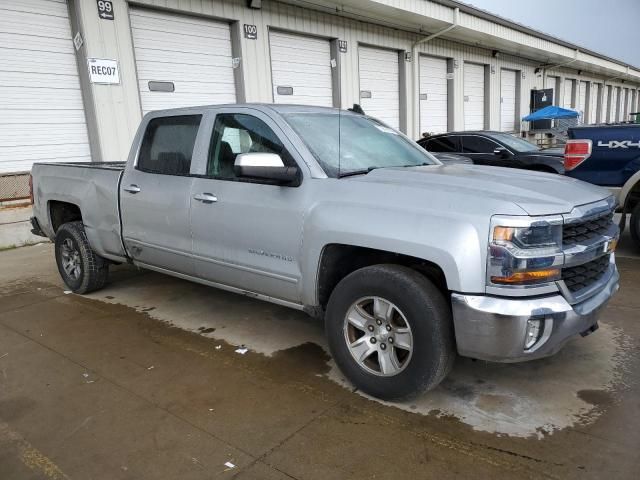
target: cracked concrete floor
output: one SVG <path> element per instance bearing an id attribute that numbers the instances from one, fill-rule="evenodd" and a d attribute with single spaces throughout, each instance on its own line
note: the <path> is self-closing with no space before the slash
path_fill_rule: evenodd
<path id="1" fill-rule="evenodd" d="M 162 479 L 239 478 L 271 479 L 466 478 L 638 478 L 640 437 L 640 259 L 618 258 L 623 287 L 603 315 L 601 332 L 569 344 L 558 357 L 529 364 L 500 366 L 460 359 L 450 379 L 434 392 L 405 405 L 385 404 L 359 395 L 340 379 L 325 351 L 321 326 L 297 312 L 125 266 L 114 268 L 109 286 L 89 298 L 65 294 L 53 261 L 52 246 L 45 244 L 0 253 L 0 479 Z M 244 356 L 234 352 L 240 343 L 250 349 Z"/>

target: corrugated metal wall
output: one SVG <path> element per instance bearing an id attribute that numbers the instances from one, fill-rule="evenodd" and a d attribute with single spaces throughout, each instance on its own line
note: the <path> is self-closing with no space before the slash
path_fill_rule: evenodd
<path id="1" fill-rule="evenodd" d="M 450 60 L 452 80 L 449 98 L 454 130 L 464 128 L 463 65 L 467 62 L 485 65 L 488 73 L 486 79 L 487 127 L 498 130 L 500 126 L 500 70 L 505 69 L 516 71 L 519 85 L 517 108 L 519 117 L 529 112 L 530 89 L 543 87 L 543 70 L 536 72 L 539 62 L 504 54 L 494 56 L 491 50 L 439 38 L 418 45 L 417 52 L 412 52 L 413 43 L 424 37 L 419 34 L 344 17 L 331 13 L 265 0 L 259 10 L 247 8 L 245 0 L 137 0 L 134 5 L 208 17 L 231 23 L 236 49 L 233 55 L 241 57 L 241 77 L 245 99 L 250 102 L 269 102 L 273 101 L 269 39 L 269 29 L 301 33 L 331 40 L 338 39 L 347 41 L 347 51 L 339 54 L 339 80 L 341 105 L 344 109 L 359 101 L 358 44 L 394 49 L 399 53 L 421 53 Z M 141 114 L 129 18 L 129 4 L 124 0 L 114 0 L 116 22 L 107 22 L 97 19 L 94 2 L 68 0 L 76 5 L 84 29 L 86 55 L 119 60 L 122 81 L 120 86 L 89 85 L 91 97 L 95 105 L 102 160 L 117 160 L 125 157 Z M 400 110 L 408 135 L 414 138 L 419 137 L 418 86 L 417 58 L 400 63 L 400 78 L 406 78 L 404 102 Z M 441 22 L 452 22 L 451 8 L 425 1 L 405 0 L 374 0 L 380 3 L 393 4 L 399 8 L 420 8 Z M 489 26 L 486 20 L 461 15 L 461 20 L 465 25 L 516 41 L 526 36 L 500 25 Z M 558 76 L 559 91 L 555 92 L 557 104 L 562 104 L 565 78 L 571 78 L 588 82 L 603 82 L 603 78 L 585 74 L 578 76 L 575 70 L 561 68 L 547 71 L 546 75 Z M 241 27 L 245 24 L 256 25 L 257 40 L 244 38 Z M 567 49 L 540 38 L 540 47 L 550 51 Z M 622 85 L 613 81 L 606 85 Z"/>

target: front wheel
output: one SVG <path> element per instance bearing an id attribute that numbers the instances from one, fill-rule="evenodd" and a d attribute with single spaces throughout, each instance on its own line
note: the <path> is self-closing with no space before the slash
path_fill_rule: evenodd
<path id="1" fill-rule="evenodd" d="M 398 265 L 376 265 L 358 270 L 345 277 L 335 288 L 328 303 L 325 322 L 330 350 L 336 363 L 348 379 L 363 392 L 379 398 L 389 400 L 406 398 L 431 389 L 438 385 L 451 370 L 455 357 L 454 335 L 450 308 L 445 298 L 432 282 L 416 271 Z"/>
<path id="2" fill-rule="evenodd" d="M 62 225 L 57 231 L 55 241 L 55 255 L 59 272 L 65 284 L 75 293 L 83 294 L 100 289 L 105 285 L 108 275 L 108 261 L 98 255 L 92 250 L 87 238 L 82 222 L 74 221 Z"/>

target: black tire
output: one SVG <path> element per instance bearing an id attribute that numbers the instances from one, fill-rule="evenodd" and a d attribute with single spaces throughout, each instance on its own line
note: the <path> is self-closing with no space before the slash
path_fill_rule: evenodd
<path id="1" fill-rule="evenodd" d="M 327 306 L 325 325 L 330 351 L 337 365 L 349 380 L 360 390 L 370 395 L 387 400 L 396 400 L 410 397 L 431 389 L 438 385 L 452 369 L 456 355 L 451 309 L 444 295 L 430 280 L 410 268 L 394 265 L 378 265 L 359 269 L 342 279 L 332 293 Z M 345 323 L 346 316 L 356 302 L 369 296 L 380 297 L 394 304 L 402 313 L 413 334 L 413 350 L 402 371 L 391 376 L 379 376 L 364 369 L 356 360 L 349 349 Z M 378 339 L 378 347 L 382 346 Z"/>
<path id="2" fill-rule="evenodd" d="M 631 212 L 630 223 L 630 233 L 634 243 L 636 249 L 640 249 L 640 200 L 636 205 Z"/>
<path id="3" fill-rule="evenodd" d="M 104 286 L 108 277 L 108 261 L 96 254 L 92 249 L 87 239 L 83 225 L 81 221 L 74 221 L 62 225 L 57 231 L 55 241 L 55 255 L 59 272 L 64 282 L 74 293 L 83 294 L 98 290 Z M 68 252 L 71 248 L 79 270 L 73 268 L 70 274 L 65 268 L 65 254 L 68 259 Z"/>

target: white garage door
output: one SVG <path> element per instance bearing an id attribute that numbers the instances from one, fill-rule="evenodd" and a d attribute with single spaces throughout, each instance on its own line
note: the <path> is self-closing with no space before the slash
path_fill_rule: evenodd
<path id="1" fill-rule="evenodd" d="M 604 94 L 602 100 L 601 117 L 601 121 L 604 122 L 608 122 L 609 120 L 609 115 L 608 111 L 609 107 L 609 97 L 611 89 L 611 86 L 605 86 L 604 89 Z"/>
<path id="2" fill-rule="evenodd" d="M 77 161 L 90 161 L 89 143 L 77 67 L 66 5 L 64 0 L 15 0 L 0 3 L 0 173 L 28 171 L 34 162 Z"/>
<path id="3" fill-rule="evenodd" d="M 586 116 L 587 94 L 587 82 L 581 81 L 579 83 L 579 90 L 577 110 L 581 114 L 582 118 L 580 119 L 585 123 L 589 122 Z"/>
<path id="4" fill-rule="evenodd" d="M 596 123 L 597 119 L 597 107 L 600 84 L 592 83 L 590 88 L 589 115 L 589 123 Z"/>
<path id="5" fill-rule="evenodd" d="M 464 63 L 464 126 L 465 130 L 483 130 L 485 117 L 484 110 L 485 95 L 484 66 L 476 64 Z"/>
<path id="6" fill-rule="evenodd" d="M 516 71 L 508 70 L 501 70 L 500 91 L 501 100 L 500 117 L 500 130 L 506 132 L 516 131 Z"/>
<path id="7" fill-rule="evenodd" d="M 564 79 L 563 96 L 563 101 L 562 106 L 565 108 L 572 109 L 572 102 L 573 92 L 575 81 L 571 79 Z"/>
<path id="8" fill-rule="evenodd" d="M 617 92 L 616 99 L 616 120 L 619 121 L 623 119 L 624 113 L 624 89 L 621 87 L 616 87 Z"/>
<path id="9" fill-rule="evenodd" d="M 619 87 L 613 87 L 612 94 L 611 104 L 610 109 L 610 121 L 615 123 L 618 119 L 618 112 L 619 106 L 618 97 Z"/>
<path id="10" fill-rule="evenodd" d="M 359 46 L 358 51 L 358 60 L 360 95 L 360 103 L 366 114 L 375 117 L 395 129 L 399 129 L 399 104 L 400 100 L 399 89 L 399 61 L 398 52 L 390 50 L 369 47 Z"/>
<path id="11" fill-rule="evenodd" d="M 271 59 L 271 64 L 274 102 L 300 104 L 331 107 L 333 105 L 330 45 L 328 40 L 286 33 L 272 31 L 269 35 Z"/>
<path id="12" fill-rule="evenodd" d="M 159 109 L 212 104 L 234 103 L 236 99 L 232 60 L 230 28 L 228 24 L 211 20 L 144 9 L 132 8 L 130 15 L 133 40 L 142 108 L 144 113 Z"/>
<path id="13" fill-rule="evenodd" d="M 419 63 L 420 75 L 419 79 L 420 83 L 419 99 L 420 119 L 420 133 L 442 133 L 448 131 L 448 101 L 447 78 L 447 60 L 443 59 L 425 56 L 420 56 Z"/>

